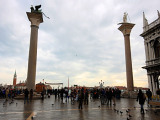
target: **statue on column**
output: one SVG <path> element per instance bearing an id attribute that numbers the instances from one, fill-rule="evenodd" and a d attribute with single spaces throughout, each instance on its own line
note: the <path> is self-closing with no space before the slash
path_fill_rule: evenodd
<path id="1" fill-rule="evenodd" d="M 31 10 L 31 12 L 40 12 L 41 14 L 41 10 L 38 9 L 41 8 L 41 5 L 39 5 L 35 6 L 35 10 L 32 4 L 30 8 Z"/>
<path id="2" fill-rule="evenodd" d="M 123 18 L 123 22 L 126 23 L 127 23 L 127 15 L 128 15 L 125 11 Z"/>
<path id="3" fill-rule="evenodd" d="M 35 10 L 32 4 L 30 8 L 31 9 L 31 13 L 42 13 L 46 18 L 51 19 L 45 15 L 42 11 L 42 9 L 39 10 L 40 7 L 41 9 L 41 5 L 39 5 L 35 6 Z"/>

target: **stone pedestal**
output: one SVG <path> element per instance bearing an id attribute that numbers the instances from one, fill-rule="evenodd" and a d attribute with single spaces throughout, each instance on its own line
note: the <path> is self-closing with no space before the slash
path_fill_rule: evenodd
<path id="1" fill-rule="evenodd" d="M 41 94 L 34 93 L 32 99 L 33 100 L 37 100 L 41 99 Z M 14 99 L 20 100 L 24 100 L 24 94 L 19 94 L 21 95 L 17 95 Z M 30 100 L 30 95 L 28 96 L 29 98 L 28 99 Z"/>
<path id="2" fill-rule="evenodd" d="M 42 13 L 36 12 L 27 12 L 27 14 L 28 18 L 31 23 L 31 28 L 30 43 L 29 55 L 28 62 L 28 67 L 27 82 L 27 86 L 28 90 L 33 89 L 34 91 L 35 87 L 36 71 L 36 67 L 37 55 L 37 46 L 38 36 L 38 32 L 39 24 L 43 22 L 43 18 Z"/>
<path id="3" fill-rule="evenodd" d="M 126 65 L 126 71 L 127 83 L 127 87 L 128 91 L 133 91 L 134 89 L 133 80 L 132 65 L 131 53 L 130 46 L 130 33 L 135 24 L 129 23 L 120 23 L 121 25 L 118 29 L 122 32 L 124 36 L 125 50 Z"/>
<path id="4" fill-rule="evenodd" d="M 131 98 L 136 99 L 138 94 L 138 92 L 136 91 L 126 91 L 122 93 L 121 96 L 123 98 Z"/>

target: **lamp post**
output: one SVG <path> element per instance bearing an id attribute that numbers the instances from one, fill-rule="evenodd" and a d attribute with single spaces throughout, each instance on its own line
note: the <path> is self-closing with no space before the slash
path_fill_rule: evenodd
<path id="1" fill-rule="evenodd" d="M 102 82 L 102 79 L 100 83 L 99 81 L 100 87 L 101 88 L 103 88 L 104 82 Z"/>

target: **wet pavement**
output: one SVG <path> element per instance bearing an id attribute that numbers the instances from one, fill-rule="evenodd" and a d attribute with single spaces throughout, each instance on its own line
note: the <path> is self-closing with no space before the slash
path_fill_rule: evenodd
<path id="1" fill-rule="evenodd" d="M 121 98 L 120 100 L 116 100 L 116 106 L 111 105 L 103 105 L 102 107 L 99 100 L 92 101 L 94 100 L 89 100 L 89 104 L 87 105 L 83 105 L 83 109 L 81 110 L 78 109 L 78 103 L 76 102 L 72 105 L 70 100 L 67 104 L 64 100 L 63 104 L 58 98 L 56 101 L 53 94 L 50 98 L 46 98 L 42 101 L 43 100 L 34 100 L 31 102 L 24 104 L 24 100 L 16 100 L 12 103 L 11 104 L 11 100 L 7 101 L 3 106 L 4 100 L 5 99 L 0 99 L 0 120 L 51 120 L 127 120 L 127 118 L 130 120 L 160 120 L 160 113 L 159 111 L 160 108 L 156 108 L 153 106 L 152 108 L 148 107 L 147 108 L 147 104 L 144 105 L 145 110 L 145 114 L 144 115 L 140 113 L 140 106 L 136 100 L 137 99 L 133 99 Z M 129 117 L 129 114 L 125 111 L 129 109 L 130 109 L 130 113 L 131 117 Z M 115 109 L 123 112 L 122 114 L 119 112 L 115 111 Z M 155 111 L 157 109 L 158 109 L 158 112 L 156 114 Z"/>

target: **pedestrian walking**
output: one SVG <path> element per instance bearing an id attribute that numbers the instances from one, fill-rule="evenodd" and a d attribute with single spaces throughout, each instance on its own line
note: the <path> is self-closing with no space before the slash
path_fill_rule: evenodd
<path id="1" fill-rule="evenodd" d="M 61 102 L 63 103 L 64 91 L 63 87 L 60 92 Z"/>
<path id="2" fill-rule="evenodd" d="M 101 89 L 100 94 L 101 105 L 104 105 L 105 99 L 105 90 L 103 89 Z"/>
<path id="3" fill-rule="evenodd" d="M 111 106 L 112 102 L 112 90 L 113 89 L 109 88 L 108 94 L 108 98 L 107 96 L 108 100 L 107 105 L 110 104 Z"/>
<path id="4" fill-rule="evenodd" d="M 33 95 L 33 89 L 31 89 L 30 92 L 30 101 L 32 101 Z"/>
<path id="5" fill-rule="evenodd" d="M 26 88 L 24 92 L 24 105 L 26 102 L 26 100 L 28 104 L 28 98 L 29 92 L 27 88 Z"/>
<path id="6" fill-rule="evenodd" d="M 146 98 L 144 94 L 140 88 L 139 91 L 139 92 L 137 96 L 137 103 L 139 100 L 139 103 L 141 107 L 140 113 L 141 112 L 143 114 L 144 114 L 144 110 L 143 106 L 145 102 Z"/>
<path id="7" fill-rule="evenodd" d="M 113 105 L 116 105 L 115 99 L 116 93 L 115 94 L 115 89 L 113 87 L 112 91 L 112 95 Z"/>
<path id="8" fill-rule="evenodd" d="M 56 101 L 57 97 L 58 92 L 56 88 L 54 93 L 55 95 L 55 99 Z"/>
<path id="9" fill-rule="evenodd" d="M 146 92 L 146 93 L 148 100 L 147 101 L 149 105 L 149 102 L 152 98 L 152 93 L 149 88 Z"/>
<path id="10" fill-rule="evenodd" d="M 79 107 L 77 108 L 82 109 L 83 109 L 82 104 L 83 106 L 83 92 L 84 91 L 80 90 L 78 96 Z"/>
<path id="11" fill-rule="evenodd" d="M 88 90 L 87 88 L 84 96 L 84 104 L 87 105 L 88 105 Z"/>
<path id="12" fill-rule="evenodd" d="M 6 101 L 8 101 L 9 89 L 7 87 L 5 92 L 6 96 Z"/>

